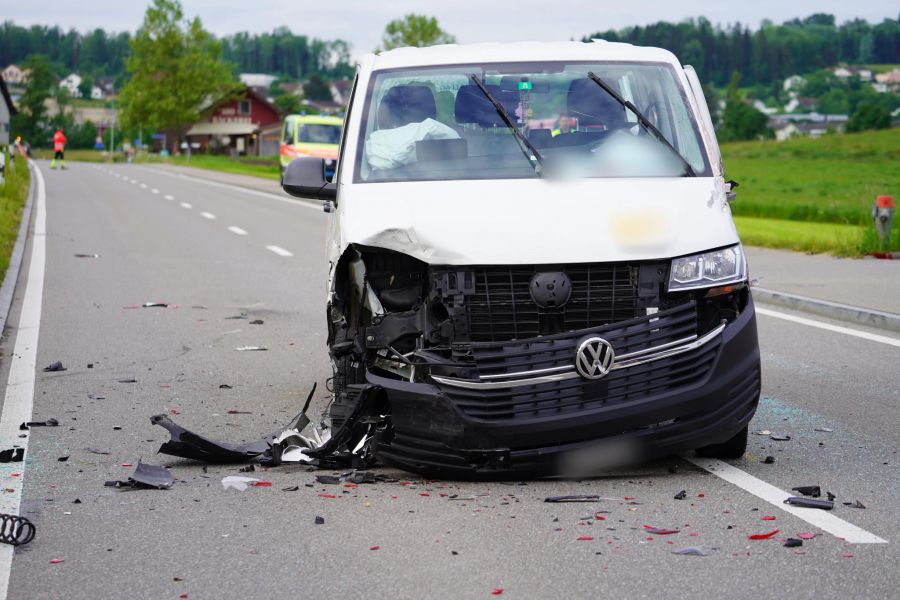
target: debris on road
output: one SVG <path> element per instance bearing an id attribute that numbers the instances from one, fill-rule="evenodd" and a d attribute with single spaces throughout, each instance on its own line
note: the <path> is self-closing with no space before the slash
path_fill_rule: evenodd
<path id="1" fill-rule="evenodd" d="M 218 386 L 220 390 L 221 389 L 233 389 L 233 386 L 226 384 L 223 383 Z"/>
<path id="2" fill-rule="evenodd" d="M 259 456 L 269 449 L 269 443 L 264 439 L 238 445 L 210 440 L 185 429 L 174 423 L 165 413 L 151 417 L 151 423 L 163 427 L 170 433 L 171 439 L 160 446 L 158 452 L 179 457 L 215 463 L 242 462 Z"/>
<path id="3" fill-rule="evenodd" d="M 29 542 L 34 539 L 34 534 L 38 532 L 33 523 L 26 518 L 15 515 L 9 515 L 5 513 L 0 513 L 0 542 L 14 546 L 21 546 Z"/>
<path id="4" fill-rule="evenodd" d="M 784 547 L 799 547 L 803 545 L 803 541 L 801 539 L 793 538 L 787 538 L 784 542 Z"/>
<path id="5" fill-rule="evenodd" d="M 797 537 L 804 540 L 809 540 L 813 539 L 817 537 L 817 533 L 811 532 L 802 532 L 797 534 Z"/>
<path id="6" fill-rule="evenodd" d="M 690 546 L 677 549 L 672 551 L 673 554 L 681 555 L 702 556 L 707 556 L 708 554 L 702 547 L 696 546 Z"/>
<path id="7" fill-rule="evenodd" d="M 60 462 L 66 462 L 69 460 L 70 456 L 69 455 L 65 455 L 57 458 L 57 461 Z"/>
<path id="8" fill-rule="evenodd" d="M 779 533 L 780 530 L 776 529 L 765 533 L 755 534 L 748 535 L 748 539 L 753 540 L 760 540 L 769 539 L 775 535 Z"/>
<path id="9" fill-rule="evenodd" d="M 289 486 L 291 487 L 282 488 L 282 491 L 288 492 L 299 491 L 299 486 Z"/>
<path id="10" fill-rule="evenodd" d="M 770 435 L 772 433 L 768 430 L 764 429 L 762 430 L 758 430 L 753 432 L 753 434 L 757 435 L 766 436 Z"/>
<path id="11" fill-rule="evenodd" d="M 582 502 L 590 502 L 600 500 L 600 496 L 596 495 L 566 495 L 562 496 L 545 497 L 544 502 L 553 503 Z"/>
<path id="12" fill-rule="evenodd" d="M 174 478 L 170 472 L 166 467 L 147 464 L 139 461 L 133 474 L 129 477 L 127 481 L 106 481 L 104 485 L 108 487 L 140 489 L 170 489 L 174 484 Z"/>
<path id="13" fill-rule="evenodd" d="M 864 509 L 867 507 L 858 500 L 853 501 L 855 502 L 844 502 L 843 504 L 851 508 Z"/>
<path id="14" fill-rule="evenodd" d="M 814 429 L 814 431 L 819 432 L 833 432 L 833 429 L 826 427 L 818 427 Z"/>
<path id="15" fill-rule="evenodd" d="M 55 372 L 68 371 L 63 365 L 62 361 L 56 361 L 43 368 L 43 372 Z"/>
<path id="16" fill-rule="evenodd" d="M 157 307 L 166 308 L 170 305 L 169 304 L 165 302 L 146 302 L 141 305 L 144 308 Z"/>
<path id="17" fill-rule="evenodd" d="M 240 347 L 237 347 L 236 350 L 239 351 L 265 351 L 269 350 L 265 347 L 261 346 L 244 346 Z"/>
<path id="18" fill-rule="evenodd" d="M 90 258 L 94 259 L 102 257 L 100 256 L 102 255 L 98 254 L 76 253 L 73 257 L 82 258 Z"/>
<path id="19" fill-rule="evenodd" d="M 670 529 L 654 527 L 649 525 L 643 525 L 646 532 L 651 534 L 658 535 L 667 535 L 676 534 L 680 533 L 680 530 L 674 529 Z"/>
<path id="20" fill-rule="evenodd" d="M 129 383 L 127 384 L 133 383 L 137 383 L 137 380 L 134 378 L 126 378 L 128 379 L 124 379 L 118 380 L 118 383 L 124 383 L 122 384 Z"/>
<path id="21" fill-rule="evenodd" d="M 792 439 L 791 436 L 782 434 L 773 434 L 769 436 L 771 440 L 776 441 L 789 441 Z"/>
<path id="22" fill-rule="evenodd" d="M 771 456 L 766 456 L 764 460 L 759 461 L 764 464 L 774 464 L 775 462 L 775 457 L 770 455 Z"/>
<path id="23" fill-rule="evenodd" d="M 792 491 L 795 491 L 804 496 L 809 496 L 815 498 L 821 497 L 821 490 L 820 486 L 800 486 L 792 488 Z"/>
<path id="24" fill-rule="evenodd" d="M 233 409 L 229 409 L 226 413 L 231 415 L 246 414 L 252 414 L 252 412 L 250 411 L 242 411 Z"/>
<path id="25" fill-rule="evenodd" d="M 686 490 L 681 490 L 681 491 L 677 493 L 674 497 L 674 499 L 678 500 L 682 500 L 686 498 Z"/>
<path id="26" fill-rule="evenodd" d="M 108 455 L 111 453 L 108 451 L 91 448 L 85 448 L 86 451 L 94 454 L 103 455 Z"/>
<path id="27" fill-rule="evenodd" d="M 319 516 L 315 516 L 314 524 L 319 525 L 325 524 L 325 520 L 324 517 Z"/>
<path id="28" fill-rule="evenodd" d="M 23 461 L 24 455 L 24 448 L 13 448 L 0 451 L 0 463 L 19 462 Z"/>
<path id="29" fill-rule="evenodd" d="M 222 485 L 225 490 L 232 488 L 240 491 L 244 491 L 252 485 L 255 486 L 260 480 L 255 478 L 240 476 L 226 476 L 221 481 Z"/>
<path id="30" fill-rule="evenodd" d="M 57 427 L 59 424 L 58 420 L 54 418 L 50 418 L 45 421 L 41 421 L 27 422 L 22 423 L 19 428 L 21 430 L 27 430 L 32 427 Z"/>
<path id="31" fill-rule="evenodd" d="M 264 323 L 265 322 L 261 319 L 254 319 L 256 320 L 252 320 L 248 323 L 251 325 L 263 325 Z"/>
<path id="32" fill-rule="evenodd" d="M 792 496 L 783 501 L 784 503 L 796 506 L 808 508 L 813 508 L 825 510 L 832 510 L 834 506 L 834 501 L 817 499 L 813 498 Z"/>
<path id="33" fill-rule="evenodd" d="M 49 561 L 50 564 L 60 564 L 65 562 L 65 559 L 63 558 L 54 558 Z"/>

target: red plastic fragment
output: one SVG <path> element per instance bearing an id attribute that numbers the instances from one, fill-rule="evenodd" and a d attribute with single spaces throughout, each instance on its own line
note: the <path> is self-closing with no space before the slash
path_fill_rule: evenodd
<path id="1" fill-rule="evenodd" d="M 380 549 L 380 546 L 378 545 L 373 545 L 375 546 L 371 546 L 370 549 L 372 551 L 376 551 Z"/>
<path id="2" fill-rule="evenodd" d="M 186 599 L 188 598 L 188 594 L 184 593 L 186 594 L 182 594 L 178 597 L 181 599 Z"/>
<path id="3" fill-rule="evenodd" d="M 749 535 L 748 538 L 752 540 L 757 540 L 768 539 L 779 533 L 780 530 L 776 529 L 766 533 L 756 534 Z"/>
<path id="4" fill-rule="evenodd" d="M 337 496 L 333 494 L 324 493 L 320 493 L 319 492 L 318 497 L 334 499 L 335 498 L 337 498 Z"/>
<path id="5" fill-rule="evenodd" d="M 51 565 L 52 564 L 59 564 L 64 562 L 66 560 L 63 558 L 54 558 L 49 561 Z"/>
<path id="6" fill-rule="evenodd" d="M 122 463 L 121 466 L 124 467 L 132 467 L 135 466 L 131 463 Z"/>
<path id="7" fill-rule="evenodd" d="M 704 498 L 705 496 L 705 494 L 701 492 L 702 493 L 698 493 L 698 498 Z"/>
<path id="8" fill-rule="evenodd" d="M 170 408 L 169 411 L 170 414 L 176 415 L 180 415 L 181 413 L 179 409 L 175 408 Z"/>
<path id="9" fill-rule="evenodd" d="M 258 481 L 252 484 L 256 487 L 270 487 L 272 486 L 272 482 L 270 481 Z"/>
<path id="10" fill-rule="evenodd" d="M 496 596 L 498 595 L 502 595 L 504 591 L 504 588 L 494 588 L 496 589 L 492 590 L 491 594 Z"/>
<path id="11" fill-rule="evenodd" d="M 842 555 L 843 558 L 851 558 L 855 555 L 853 553 L 849 552 L 844 552 Z"/>
<path id="12" fill-rule="evenodd" d="M 658 535 L 667 535 L 680 533 L 680 530 L 671 529 L 659 528 L 649 525 L 644 525 L 644 528 L 650 533 Z"/>
<path id="13" fill-rule="evenodd" d="M 352 483 L 353 482 L 349 482 L 344 484 L 344 487 L 354 489 L 359 487 L 358 484 Z"/>
<path id="14" fill-rule="evenodd" d="M 428 497 L 431 495 L 427 492 L 423 492 L 419 494 L 419 495 L 423 497 Z"/>
<path id="15" fill-rule="evenodd" d="M 776 520 L 776 517 L 771 515 L 769 515 L 761 517 L 761 520 L 768 521 L 772 521 Z"/>
<path id="16" fill-rule="evenodd" d="M 797 534 L 797 537 L 801 539 L 807 540 L 814 539 L 817 535 L 816 533 L 812 532 L 802 532 Z"/>
<path id="17" fill-rule="evenodd" d="M 584 535 L 576 538 L 577 541 L 590 541 L 595 540 L 593 536 Z"/>

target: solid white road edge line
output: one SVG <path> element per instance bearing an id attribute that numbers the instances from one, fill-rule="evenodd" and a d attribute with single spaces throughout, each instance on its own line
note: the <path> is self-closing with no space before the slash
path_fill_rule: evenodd
<path id="1" fill-rule="evenodd" d="M 238 186 L 212 181 L 205 179 L 177 173 L 172 173 L 161 170 L 145 167 L 139 167 L 141 169 L 168 176 L 184 179 L 195 182 L 212 186 L 233 190 L 269 199 L 287 203 L 318 211 L 322 211 L 322 205 L 316 201 L 312 200 L 305 200 L 279 196 L 275 194 L 260 191 Z"/>
<path id="2" fill-rule="evenodd" d="M 186 209 L 191 209 L 192 207 L 193 206 L 189 203 L 184 202 L 180 203 L 180 206 Z"/>
<path id="3" fill-rule="evenodd" d="M 288 257 L 292 257 L 293 255 L 292 253 L 278 246 L 270 245 L 265 248 L 272 252 L 281 256 Z"/>
<path id="4" fill-rule="evenodd" d="M 719 460 L 696 457 L 685 454 L 683 458 L 704 470 L 785 511 L 816 527 L 848 542 L 857 544 L 870 543 L 888 543 L 888 541 L 837 517 L 832 513 L 819 509 L 805 508 L 784 504 L 784 500 L 792 495 L 729 464 Z"/>
<path id="5" fill-rule="evenodd" d="M 235 226 L 230 226 L 229 225 L 228 230 L 238 235 L 243 236 L 247 235 L 247 231 L 246 231 L 239 227 Z"/>
<path id="6" fill-rule="evenodd" d="M 797 323 L 821 329 L 881 343 L 893 346 L 900 348 L 900 339 L 893 338 L 850 328 L 834 325 L 820 321 L 796 316 L 757 306 L 755 309 L 756 313 Z"/>
<path id="7" fill-rule="evenodd" d="M 205 211 L 200 213 L 202 217 L 207 218 L 205 219 L 213 220 L 217 217 L 213 214 Z"/>
<path id="8" fill-rule="evenodd" d="M 31 421 L 35 382 L 36 357 L 41 319 L 42 301 L 46 255 L 46 195 L 44 178 L 36 164 L 32 163 L 37 188 L 36 193 L 34 230 L 27 282 L 17 329 L 14 350 L 10 357 L 10 369 L 0 421 L 0 448 L 10 448 L 17 444 L 25 449 L 25 457 L 27 461 L 29 436 L 19 439 L 19 424 Z M 0 465 L 0 474 L 4 475 L 4 485 L 14 489 L 0 496 L 0 512 L 18 515 L 27 462 L 7 463 Z M 6 600 L 13 556 L 14 546 L 0 544 L 0 600 Z M 14 472 L 20 472 L 20 477 L 9 477 Z"/>

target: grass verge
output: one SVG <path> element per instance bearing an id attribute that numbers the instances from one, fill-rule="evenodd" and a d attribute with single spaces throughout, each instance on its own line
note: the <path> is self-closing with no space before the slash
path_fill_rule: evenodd
<path id="1" fill-rule="evenodd" d="M 243 157 L 236 159 L 215 155 L 194 155 L 189 158 L 184 156 L 159 157 L 155 155 L 143 157 L 137 162 L 153 164 L 168 164 L 205 169 L 277 180 L 280 178 L 280 165 L 278 157 Z"/>
<path id="2" fill-rule="evenodd" d="M 778 248 L 810 253 L 830 253 L 838 256 L 859 257 L 866 253 L 900 248 L 900 228 L 894 228 L 889 245 L 883 245 L 878 240 L 873 227 L 855 225 L 794 221 L 754 217 L 735 216 L 734 220 L 743 243 L 748 245 Z"/>
<path id="3" fill-rule="evenodd" d="M 2 151 L 0 160 L 6 161 L 4 184 L 0 184 L 0 278 L 6 273 L 13 248 L 15 244 L 21 220 L 23 208 L 26 202 L 29 189 L 30 173 L 27 164 L 20 156 L 16 160 L 14 166 L 10 168 L 8 153 Z"/>

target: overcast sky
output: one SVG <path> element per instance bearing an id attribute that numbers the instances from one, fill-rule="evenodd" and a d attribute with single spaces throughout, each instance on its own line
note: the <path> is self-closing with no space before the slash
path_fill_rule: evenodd
<path id="1" fill-rule="evenodd" d="M 199 16 L 209 30 L 220 36 L 242 31 L 263 32 L 284 25 L 296 33 L 324 39 L 342 38 L 350 42 L 355 58 L 379 45 L 384 27 L 390 20 L 411 12 L 436 16 L 444 29 L 455 36 L 460 43 L 527 40 L 548 41 L 576 39 L 593 32 L 661 21 L 678 21 L 691 17 L 704 16 L 714 23 L 728 24 L 738 21 L 755 29 L 764 18 L 777 23 L 818 12 L 834 14 L 839 22 L 860 17 L 871 22 L 898 17 L 898 5 L 888 0 L 755 0 L 736 2 L 709 0 L 445 0 L 438 2 L 403 0 L 182 0 L 186 16 Z M 43 0 L 39 2 L 1 0 L 0 19 L 8 19 L 22 25 L 41 24 L 88 30 L 98 27 L 111 31 L 133 31 L 139 28 L 147 2 L 139 0 Z"/>

